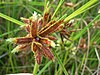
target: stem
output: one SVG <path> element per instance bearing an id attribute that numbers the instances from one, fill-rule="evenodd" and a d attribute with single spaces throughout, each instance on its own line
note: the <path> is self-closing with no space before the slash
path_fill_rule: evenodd
<path id="1" fill-rule="evenodd" d="M 36 75 L 37 72 L 39 67 L 36 61 L 35 64 L 33 71 L 33 75 Z"/>

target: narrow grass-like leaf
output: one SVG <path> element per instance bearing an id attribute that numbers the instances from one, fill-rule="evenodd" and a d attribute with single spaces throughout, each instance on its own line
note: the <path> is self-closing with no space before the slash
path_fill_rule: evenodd
<path id="1" fill-rule="evenodd" d="M 88 27 L 89 29 L 92 25 L 92 23 L 100 17 L 100 14 L 96 16 L 89 24 L 76 35 L 73 39 L 74 40 L 78 39 L 78 38 L 84 34 L 86 31 Z"/>
<path id="2" fill-rule="evenodd" d="M 7 32 L 0 35 L 0 37 L 2 37 L 14 32 L 16 32 L 20 30 L 20 28 L 18 28 L 12 31 Z"/>
<path id="3" fill-rule="evenodd" d="M 74 75 L 74 68 L 75 66 L 73 62 L 71 70 L 71 74 L 69 75 Z"/>
<path id="4" fill-rule="evenodd" d="M 39 72 L 37 75 L 41 75 L 45 70 L 52 62 L 53 61 L 49 61 Z"/>
<path id="5" fill-rule="evenodd" d="M 63 64 L 59 57 L 55 51 L 53 51 L 55 56 L 56 56 L 57 59 L 59 64 L 61 67 L 65 75 L 68 75 L 68 73 Z"/>
<path id="6" fill-rule="evenodd" d="M 27 6 L 32 12 L 35 11 L 41 14 L 43 13 L 38 9 L 32 6 L 28 5 Z"/>
<path id="7" fill-rule="evenodd" d="M 92 39 L 91 37 L 91 43 L 98 37 L 100 37 L 100 31 L 96 32 L 94 36 L 93 37 Z"/>
<path id="8" fill-rule="evenodd" d="M 56 9 L 55 10 L 55 11 L 52 16 L 51 19 L 54 17 L 60 7 L 64 1 L 65 0 L 60 0 L 60 1 Z"/>
<path id="9" fill-rule="evenodd" d="M 33 5 L 40 6 L 44 6 L 44 2 L 39 2 L 33 1 L 35 2 L 31 2 L 28 4 Z"/>
<path id="10" fill-rule="evenodd" d="M 18 25 L 26 25 L 20 21 L 17 20 L 4 14 L 2 13 L 0 13 L 0 17 L 1 17 L 14 23 Z"/>
<path id="11" fill-rule="evenodd" d="M 66 22 L 73 18 L 74 17 L 84 12 L 84 10 L 88 8 L 90 6 L 98 1 L 99 0 L 91 0 L 85 4 L 74 12 L 66 18 L 65 19 L 64 21 Z"/>

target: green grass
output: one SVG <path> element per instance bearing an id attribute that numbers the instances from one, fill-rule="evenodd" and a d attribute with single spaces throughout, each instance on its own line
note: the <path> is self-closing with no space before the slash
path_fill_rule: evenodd
<path id="1" fill-rule="evenodd" d="M 52 19 L 60 20 L 63 16 L 64 22 L 68 22 L 69 20 L 74 19 L 75 20 L 72 26 L 73 27 L 68 28 L 68 31 L 73 30 L 77 30 L 71 34 L 70 38 L 72 41 L 71 43 L 69 40 L 65 40 L 63 44 L 62 43 L 61 38 L 59 34 L 59 32 L 51 35 L 53 35 L 58 38 L 57 39 L 55 42 L 58 46 L 57 46 L 54 48 L 52 48 L 52 51 L 55 57 L 55 61 L 54 62 L 50 61 L 47 59 L 42 57 L 42 63 L 38 66 L 35 62 L 34 55 L 29 49 L 29 52 L 20 52 L 16 54 L 12 54 L 11 52 L 15 46 L 14 44 L 6 42 L 6 39 L 16 37 L 23 36 L 27 33 L 23 33 L 19 27 L 24 24 L 20 19 L 20 17 L 24 17 L 29 18 L 35 10 L 37 13 L 42 14 L 45 12 L 43 11 L 45 8 L 46 4 L 49 0 L 41 0 L 39 1 L 35 0 L 31 1 L 25 0 L 12 0 L 12 2 L 9 0 L 5 0 L 7 1 L 0 1 L 0 75 L 8 74 L 11 73 L 15 73 L 26 72 L 33 73 L 33 75 L 91 75 L 97 72 L 100 60 L 98 59 L 100 55 L 100 19 L 100 15 L 98 12 L 100 9 L 100 4 L 99 0 L 83 0 L 80 2 L 80 0 L 71 0 L 68 2 L 71 2 L 75 4 L 79 3 L 76 7 L 70 7 L 64 6 L 64 3 L 68 1 L 65 0 L 58 0 L 55 2 L 54 2 L 51 0 L 50 0 L 49 4 L 49 7 L 52 8 L 50 13 L 52 14 Z M 79 49 L 78 46 L 79 42 L 81 38 L 87 39 L 86 40 L 87 49 Z M 96 21 L 99 21 L 96 25 L 99 27 L 99 28 L 93 28 L 94 23 L 96 23 Z M 96 42 L 96 43 L 94 46 L 93 43 Z M 67 16 L 67 17 L 64 16 L 68 15 Z"/>

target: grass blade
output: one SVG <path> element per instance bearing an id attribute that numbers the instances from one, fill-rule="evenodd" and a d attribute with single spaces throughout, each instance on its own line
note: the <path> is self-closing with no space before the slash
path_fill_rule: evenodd
<path id="1" fill-rule="evenodd" d="M 37 75 L 41 75 L 45 70 L 52 62 L 53 61 L 49 61 L 39 72 Z"/>
<path id="2" fill-rule="evenodd" d="M 51 18 L 52 19 L 55 15 L 60 7 L 64 1 L 65 0 L 60 0 L 60 1 L 56 9 Z"/>
<path id="3" fill-rule="evenodd" d="M 74 17 L 84 12 L 84 10 L 88 8 L 90 6 L 98 1 L 99 0 L 91 0 L 85 4 L 74 12 L 66 18 L 65 19 L 64 21 L 66 22 L 73 18 Z"/>
<path id="4" fill-rule="evenodd" d="M 62 69 L 65 75 L 68 75 L 68 73 L 65 68 L 62 62 L 59 57 L 54 50 L 54 55 L 55 55 L 58 61 L 58 62 Z"/>
<path id="5" fill-rule="evenodd" d="M 78 38 L 84 34 L 86 31 L 88 27 L 89 29 L 92 25 L 92 23 L 100 17 L 100 14 L 96 16 L 89 24 L 76 35 L 73 39 L 74 40 L 78 39 Z"/>
<path id="6" fill-rule="evenodd" d="M 7 32 L 0 35 L 0 37 L 1 37 L 5 36 L 14 32 L 16 32 L 22 29 L 18 28 L 12 31 Z"/>
<path id="7" fill-rule="evenodd" d="M 15 19 L 8 16 L 4 14 L 0 13 L 0 17 L 1 17 L 14 23 L 18 25 L 23 25 L 25 24 Z"/>

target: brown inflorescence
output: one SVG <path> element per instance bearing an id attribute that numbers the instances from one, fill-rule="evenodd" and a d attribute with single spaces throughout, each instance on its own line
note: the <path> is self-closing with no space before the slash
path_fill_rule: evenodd
<path id="1" fill-rule="evenodd" d="M 65 36 L 65 35 L 69 36 L 69 33 L 66 32 L 65 28 L 63 28 L 62 24 L 64 20 L 60 20 L 56 21 L 55 20 L 51 20 L 51 17 L 49 13 L 47 12 L 45 12 L 43 16 L 44 17 L 42 17 L 38 15 L 36 15 L 36 13 L 30 18 L 29 19 L 25 18 L 21 18 L 22 20 L 25 24 L 25 25 L 21 27 L 21 28 L 26 30 L 27 34 L 25 37 L 21 37 L 13 38 L 8 39 L 8 41 L 10 40 L 12 42 L 18 45 L 18 46 L 13 49 L 12 53 L 14 53 L 22 50 L 28 48 L 26 47 L 31 47 L 31 49 L 34 53 L 35 57 L 37 63 L 40 64 L 41 62 L 41 57 L 43 54 L 45 58 L 46 57 L 51 60 L 54 60 L 54 56 L 52 52 L 50 50 L 52 44 L 54 44 L 54 42 L 53 41 L 57 39 L 53 36 L 50 36 L 50 34 L 56 32 L 60 30 L 61 31 L 61 35 Z"/>

